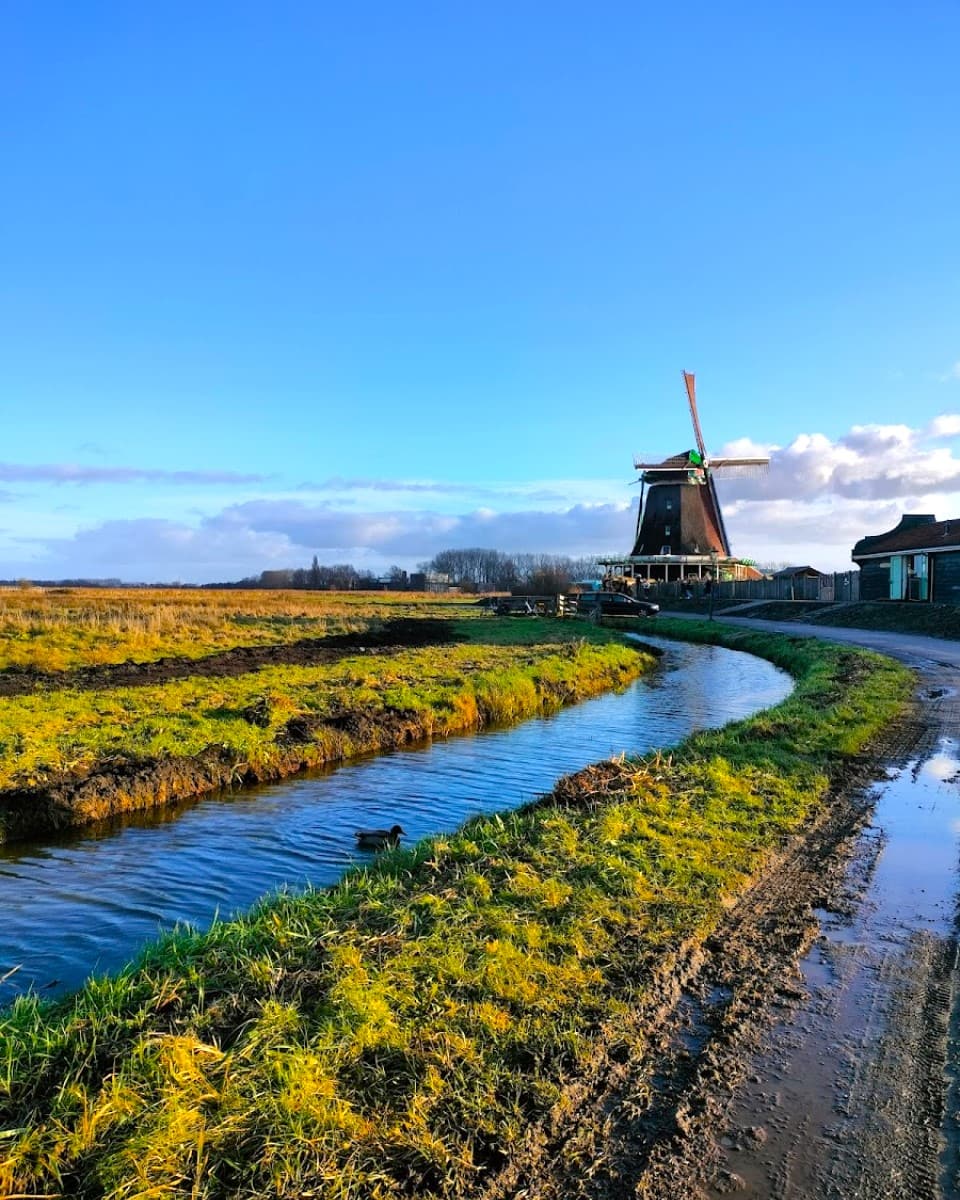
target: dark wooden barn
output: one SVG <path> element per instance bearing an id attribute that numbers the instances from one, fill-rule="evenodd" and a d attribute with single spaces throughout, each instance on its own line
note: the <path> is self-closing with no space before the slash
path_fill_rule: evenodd
<path id="1" fill-rule="evenodd" d="M 860 599 L 865 600 L 891 599 L 896 600 L 932 601 L 939 603 L 960 604 L 960 519 L 937 521 L 933 514 L 904 514 L 899 524 L 887 533 L 863 537 L 853 548 L 852 559 L 860 568 Z"/>

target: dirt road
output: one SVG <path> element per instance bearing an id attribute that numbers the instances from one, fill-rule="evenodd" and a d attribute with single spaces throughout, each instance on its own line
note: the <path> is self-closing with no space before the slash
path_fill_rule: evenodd
<path id="1" fill-rule="evenodd" d="M 754 1200 L 867 1200 L 960 1196 L 960 1084 L 954 1077 L 960 1026 L 952 1013 L 956 980 L 957 835 L 960 830 L 960 644 L 922 637 L 731 618 L 729 624 L 865 645 L 901 659 L 919 672 L 920 686 L 914 705 L 885 746 L 886 772 L 878 783 L 875 769 L 843 790 L 807 837 L 786 848 L 779 862 L 736 907 L 702 954 L 683 964 L 636 1020 L 650 1036 L 648 1054 L 628 1063 L 598 1059 L 594 1076 L 571 1090 L 569 1119 L 544 1132 L 488 1195 L 529 1200 L 719 1197 L 730 1194 Z"/>
<path id="2" fill-rule="evenodd" d="M 960 817 L 960 644 L 922 636 L 730 618 L 728 623 L 863 645 L 901 660 L 917 670 L 922 684 L 909 719 L 897 730 L 889 750 L 888 779 L 866 793 L 874 807 L 859 833 L 836 848 L 834 882 L 821 901 L 811 947 L 798 963 L 797 996 L 779 999 L 774 1021 L 737 1065 L 741 1081 L 719 1105 L 701 1179 L 711 1184 L 706 1194 L 794 1200 L 955 1196 L 959 1195 L 955 1028 L 950 1030 L 956 983 L 957 822 Z"/>

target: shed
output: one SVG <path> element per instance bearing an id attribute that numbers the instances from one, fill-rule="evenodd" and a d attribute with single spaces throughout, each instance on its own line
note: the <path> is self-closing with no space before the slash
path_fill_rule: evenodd
<path id="1" fill-rule="evenodd" d="M 789 566 L 774 572 L 773 579 L 820 579 L 826 577 L 825 573 L 809 565 L 803 565 L 801 566 Z"/>
<path id="2" fill-rule="evenodd" d="M 860 567 L 860 598 L 864 600 L 883 599 L 929 601 L 960 605 L 960 519 L 937 521 L 933 514 L 904 514 L 896 527 L 884 534 L 866 536 L 856 543 L 852 552 L 853 561 Z"/>

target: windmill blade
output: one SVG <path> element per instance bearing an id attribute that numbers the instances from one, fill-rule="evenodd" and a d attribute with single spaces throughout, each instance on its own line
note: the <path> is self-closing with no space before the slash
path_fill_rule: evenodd
<path id="1" fill-rule="evenodd" d="M 699 452 L 702 458 L 706 461 L 707 455 L 699 419 L 695 394 L 695 374 L 682 371 L 688 398 L 695 436 Z"/>
<path id="2" fill-rule="evenodd" d="M 635 461 L 634 466 L 634 470 L 655 471 L 677 474 L 676 473 L 691 469 L 693 465 L 683 462 L 654 462 L 648 463 L 639 461 Z"/>
<path id="3" fill-rule="evenodd" d="M 693 470 L 700 470 L 704 465 L 698 452 L 694 451 L 688 451 L 662 460 L 647 462 L 639 458 L 634 457 L 634 469 L 638 470 L 682 472 Z"/>
<path id="4" fill-rule="evenodd" d="M 770 458 L 725 458 L 711 460 L 710 469 L 716 471 L 720 470 L 738 475 L 754 473 L 765 473 L 769 466 Z"/>
<path id="5" fill-rule="evenodd" d="M 707 483 L 724 551 L 727 557 L 731 557 L 731 549 L 718 497 L 714 480 L 711 473 L 707 474 Z"/>

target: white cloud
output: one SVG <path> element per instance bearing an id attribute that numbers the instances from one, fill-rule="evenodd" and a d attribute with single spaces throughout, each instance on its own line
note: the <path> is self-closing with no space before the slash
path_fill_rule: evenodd
<path id="1" fill-rule="evenodd" d="M 527 486 L 496 486 L 473 484 L 465 482 L 332 477 L 322 481 L 301 483 L 296 490 L 303 492 L 313 492 L 347 494 L 355 492 L 450 496 L 470 499 L 511 500 L 523 499 L 532 502 L 556 502 L 564 500 L 564 494 L 554 489 Z"/>
<path id="2" fill-rule="evenodd" d="M 182 579 L 186 581 L 239 578 L 273 567 L 306 565 L 315 552 L 326 563 L 350 561 L 377 571 L 395 562 L 409 567 L 451 547 L 482 546 L 505 551 L 611 555 L 628 552 L 633 540 L 638 494 L 623 480 L 538 480 L 522 486 L 460 485 L 381 480 L 330 480 L 330 494 L 311 500 L 303 492 L 241 501 L 216 511 L 165 520 L 145 517 L 107 521 L 80 529 L 47 523 L 40 512 L 29 515 L 30 540 L 8 528 L 0 576 L 117 576 L 131 580 Z M 744 438 L 724 448 L 726 456 L 771 455 L 767 475 L 718 475 L 718 486 L 734 551 L 760 560 L 810 562 L 824 569 L 848 568 L 850 548 L 862 535 L 892 528 L 903 511 L 925 511 L 944 517 L 958 514 L 960 461 L 944 441 L 960 434 L 960 414 L 943 413 L 924 426 L 861 424 L 835 439 L 819 433 L 800 433 L 786 446 L 762 446 Z M 14 563 L 24 553 L 32 559 Z"/>
<path id="3" fill-rule="evenodd" d="M 349 561 L 378 571 L 395 562 L 411 567 L 446 548 L 480 546 L 514 551 L 579 554 L 617 553 L 628 547 L 635 520 L 626 504 L 577 505 L 558 511 L 530 510 L 506 513 L 482 509 L 456 516 L 425 511 L 409 513 L 343 511 L 293 500 L 257 500 L 233 506 L 197 525 L 154 519 L 113 520 L 76 533 L 73 537 L 36 539 L 33 559 L 0 568 L 5 577 L 118 577 L 129 581 L 176 579 L 193 582 L 244 577 L 271 567 L 306 566 L 315 552 L 326 563 Z"/>
<path id="4" fill-rule="evenodd" d="M 942 438 L 960 435 L 960 414 L 942 414 L 932 420 L 926 428 L 926 435 L 931 438 Z"/>
<path id="5" fill-rule="evenodd" d="M 960 380 L 960 361 L 957 361 L 945 372 L 939 375 L 940 382 L 947 382 Z"/>
<path id="6" fill-rule="evenodd" d="M 866 533 L 879 533 L 894 527 L 903 511 L 923 511 L 946 517 L 957 510 L 956 496 L 960 491 L 960 461 L 949 446 L 935 444 L 960 434 L 960 414 L 945 413 L 918 430 L 906 425 L 857 425 L 835 440 L 818 433 L 797 435 L 788 446 L 759 446 L 744 439 L 724 448 L 722 456 L 769 454 L 771 461 L 766 475 L 717 475 L 718 489 L 734 550 L 759 560 L 809 562 L 824 569 L 845 569 L 850 566 L 849 555 L 853 543 Z"/>
<path id="7" fill-rule="evenodd" d="M 927 491 L 945 494 L 960 492 L 960 462 L 949 447 L 928 445 L 931 440 L 949 437 L 960 430 L 960 414 L 942 414 L 922 430 L 903 425 L 857 425 L 835 441 L 821 434 L 799 434 L 787 447 L 761 447 L 744 439 L 725 447 L 720 456 L 738 456 L 768 452 L 771 462 L 766 475 L 717 475 L 722 498 L 766 500 L 789 499 L 803 504 L 828 496 L 847 499 L 880 500 L 905 499 Z"/>

